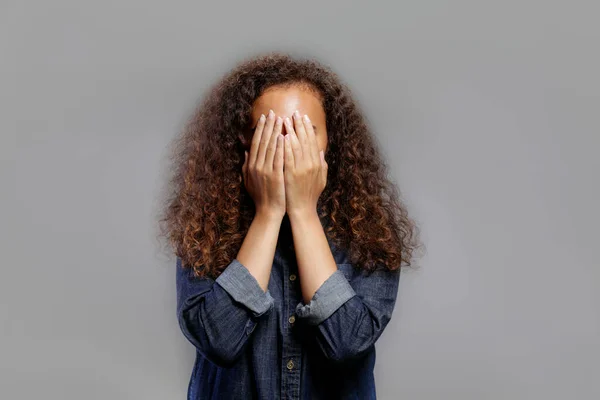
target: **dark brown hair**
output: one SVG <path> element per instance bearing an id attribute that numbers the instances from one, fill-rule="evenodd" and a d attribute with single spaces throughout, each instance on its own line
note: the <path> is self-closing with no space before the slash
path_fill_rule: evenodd
<path id="1" fill-rule="evenodd" d="M 167 196 L 160 220 L 161 233 L 185 266 L 193 267 L 198 276 L 216 277 L 236 256 L 254 215 L 254 203 L 245 188 L 241 173 L 244 156 L 243 138 L 249 127 L 253 102 L 270 86 L 297 84 L 310 87 L 320 94 L 326 117 L 328 178 L 326 187 L 319 199 L 319 216 L 324 223 L 326 235 L 335 245 L 345 249 L 352 263 L 356 266 L 371 271 L 377 266 L 384 266 L 391 270 L 410 265 L 417 242 L 417 230 L 400 198 L 398 188 L 388 179 L 387 166 L 350 90 L 330 68 L 313 59 L 296 58 L 282 52 L 272 52 L 245 59 L 210 89 L 184 130 L 174 142 L 170 156 L 172 167 Z"/>

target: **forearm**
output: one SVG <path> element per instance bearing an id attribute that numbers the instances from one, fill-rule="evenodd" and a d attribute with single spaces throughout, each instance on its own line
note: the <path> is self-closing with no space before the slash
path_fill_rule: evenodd
<path id="1" fill-rule="evenodd" d="M 317 213 L 316 208 L 315 211 L 299 213 L 289 213 L 298 268 L 303 299 L 305 303 L 309 303 L 311 299 L 317 290 L 333 273 L 337 271 L 337 266 Z"/>
<path id="2" fill-rule="evenodd" d="M 213 362 L 219 365 L 231 365 L 239 357 L 260 317 L 270 312 L 273 307 L 273 299 L 268 291 L 264 292 L 245 266 L 236 259 L 232 260 L 216 280 L 208 277 L 199 278 L 194 276 L 190 268 L 183 268 L 181 259 L 177 258 L 177 313 L 181 330 L 192 344 Z"/>
<path id="3" fill-rule="evenodd" d="M 247 268 L 250 273 L 254 277 L 265 293 L 267 290 L 276 246 L 282 219 L 282 217 L 273 214 L 263 213 L 257 213 L 252 222 L 236 258 Z"/>
<path id="4" fill-rule="evenodd" d="M 256 319 L 251 317 L 257 313 L 248 309 L 246 305 L 234 300 L 219 284 L 213 284 L 211 289 L 188 299 L 182 305 L 178 315 L 179 323 L 184 336 L 201 351 L 203 355 L 217 365 L 225 366 L 232 365 L 239 357 L 246 345 L 250 334 L 257 323 Z M 273 301 L 264 296 L 262 308 L 257 311 L 261 313 L 268 312 L 263 310 Z"/>
<path id="5" fill-rule="evenodd" d="M 361 356 L 370 350 L 382 333 L 390 318 L 389 314 L 384 314 L 377 310 L 371 310 L 367 307 L 359 296 L 353 296 L 326 319 L 318 324 L 310 327 L 314 330 L 316 342 L 326 357 L 331 360 L 340 362 Z"/>
<path id="6" fill-rule="evenodd" d="M 390 271 L 385 268 L 380 268 L 373 272 L 368 274 L 363 270 L 354 268 L 351 264 L 345 264 L 344 268 L 352 267 L 352 273 L 348 274 L 349 283 L 344 275 L 334 274 L 319 290 L 320 295 L 308 305 L 298 304 L 296 312 L 298 317 L 309 325 L 313 325 L 317 343 L 327 358 L 338 361 L 342 361 L 352 358 L 359 357 L 370 349 L 379 338 L 391 318 L 396 300 L 400 275 L 400 270 Z"/>

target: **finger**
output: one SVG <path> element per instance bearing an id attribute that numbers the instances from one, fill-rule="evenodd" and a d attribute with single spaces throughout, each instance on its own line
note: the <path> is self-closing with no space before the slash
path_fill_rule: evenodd
<path id="1" fill-rule="evenodd" d="M 285 136 L 284 141 L 285 159 L 284 164 L 285 162 L 285 168 L 284 172 L 286 175 L 292 172 L 294 168 L 295 163 L 294 158 L 294 156 L 290 140 L 290 133 L 289 133 Z"/>
<path id="2" fill-rule="evenodd" d="M 249 165 L 253 165 L 256 163 L 258 151 L 259 146 L 266 119 L 265 115 L 261 113 L 261 116 L 258 121 L 252 140 L 251 145 L 249 157 Z"/>
<path id="3" fill-rule="evenodd" d="M 283 135 L 279 134 L 278 133 L 277 138 L 276 152 L 274 160 L 274 171 L 275 171 L 279 174 L 283 174 L 284 158 L 284 139 Z"/>
<path id="4" fill-rule="evenodd" d="M 275 121 L 275 115 L 273 111 L 274 110 L 270 110 L 261 136 L 260 143 L 258 150 L 257 158 L 256 163 L 257 166 L 263 166 L 265 163 L 266 153 L 268 146 L 272 133 Z"/>
<path id="5" fill-rule="evenodd" d="M 304 125 L 307 137 L 308 146 L 311 158 L 315 166 L 320 164 L 320 159 L 318 145 L 312 123 L 307 114 L 305 114 L 302 119 L 303 119 L 303 125 Z"/>
<path id="6" fill-rule="evenodd" d="M 287 125 L 286 127 L 287 133 L 286 137 L 289 136 L 289 139 L 294 158 L 294 167 L 297 168 L 302 159 L 302 148 L 294 129 L 290 118 L 286 117 L 286 121 Z"/>
<path id="7" fill-rule="evenodd" d="M 328 166 L 328 165 L 325 159 L 324 150 L 319 151 L 321 163 L 322 168 L 326 173 Z"/>
<path id="8" fill-rule="evenodd" d="M 299 112 L 296 110 L 293 115 L 294 128 L 297 137 L 301 145 L 302 149 L 302 153 L 303 157 L 310 157 L 310 149 L 309 144 L 303 122 Z"/>
<path id="9" fill-rule="evenodd" d="M 265 160 L 265 166 L 269 168 L 269 170 L 273 170 L 273 162 L 275 154 L 277 147 L 277 143 L 278 137 L 282 129 L 283 121 L 282 117 L 277 117 L 268 147 Z"/>
<path id="10" fill-rule="evenodd" d="M 325 187 L 326 186 L 327 178 L 328 165 L 326 161 L 325 162 L 324 150 L 321 150 L 320 152 L 321 166 L 322 166 L 321 171 L 323 183 L 323 187 Z"/>

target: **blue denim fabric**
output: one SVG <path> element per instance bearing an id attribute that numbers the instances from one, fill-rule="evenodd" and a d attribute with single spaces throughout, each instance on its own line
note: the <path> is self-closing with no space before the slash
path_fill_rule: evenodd
<path id="1" fill-rule="evenodd" d="M 290 234 L 280 234 L 275 254 L 267 293 L 263 291 L 256 280 L 239 260 L 234 259 L 216 279 L 194 277 L 188 268 L 183 269 L 179 257 L 176 264 L 177 314 L 182 333 L 196 348 L 196 358 L 188 388 L 188 399 L 361 399 L 376 399 L 375 381 L 373 371 L 376 357 L 374 345 L 391 318 L 397 295 L 400 272 L 381 269 L 369 274 L 350 263 L 345 252 L 330 244 L 338 270 L 325 281 L 308 304 L 303 304 L 295 255 Z"/>

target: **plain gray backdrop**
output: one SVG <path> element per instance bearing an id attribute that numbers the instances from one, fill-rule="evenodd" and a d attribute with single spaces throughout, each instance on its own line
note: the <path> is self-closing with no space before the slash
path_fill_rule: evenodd
<path id="1" fill-rule="evenodd" d="M 0 399 L 184 399 L 195 351 L 181 334 L 175 316 L 174 261 L 155 240 L 159 196 L 163 186 L 167 145 L 183 126 L 207 87 L 244 57 L 273 49 L 316 58 L 333 68 L 350 85 L 364 111 L 411 212 L 420 225 L 426 248 L 417 272 L 404 273 L 394 316 L 377 345 L 376 381 L 379 399 L 600 399 L 600 285 L 599 240 L 600 30 L 597 1 L 498 1 L 306 2 L 94 1 L 5 1 L 0 2 L 1 261 L 0 278 Z"/>

